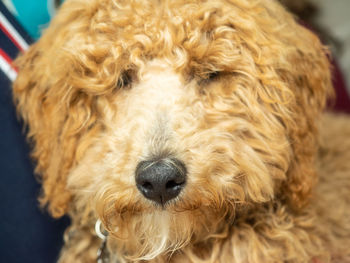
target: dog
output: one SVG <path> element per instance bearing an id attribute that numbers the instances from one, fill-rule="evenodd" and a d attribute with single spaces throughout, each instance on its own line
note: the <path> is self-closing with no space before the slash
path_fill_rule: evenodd
<path id="1" fill-rule="evenodd" d="M 58 262 L 223 262 L 246 263 L 309 262 L 313 263 L 350 262 L 350 117 L 323 112 L 327 101 L 333 94 L 328 50 L 313 33 L 298 24 L 293 16 L 274 0 L 139 0 L 67 0 L 41 38 L 16 60 L 19 73 L 12 87 L 17 109 L 27 126 L 29 140 L 33 147 L 32 154 L 42 186 L 39 202 L 56 218 L 67 214 L 72 221 L 64 236 L 65 243 Z"/>

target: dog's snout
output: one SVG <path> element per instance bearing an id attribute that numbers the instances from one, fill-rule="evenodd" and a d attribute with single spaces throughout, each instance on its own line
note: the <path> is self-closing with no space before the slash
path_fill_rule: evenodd
<path id="1" fill-rule="evenodd" d="M 186 169 L 184 164 L 180 161 L 176 159 L 161 159 L 163 160 L 151 161 L 143 161 L 138 164 L 136 171 L 136 183 L 137 187 L 142 194 L 147 198 L 156 202 L 163 205 L 168 201 L 178 196 L 181 191 L 184 187 L 186 182 Z"/>

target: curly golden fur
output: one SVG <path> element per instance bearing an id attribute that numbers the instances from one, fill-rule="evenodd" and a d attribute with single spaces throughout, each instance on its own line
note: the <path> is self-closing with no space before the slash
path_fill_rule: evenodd
<path id="1" fill-rule="evenodd" d="M 16 105 L 28 128 L 28 136 L 33 145 L 33 158 L 37 161 L 36 171 L 42 181 L 43 189 L 40 201 L 55 218 L 68 213 L 72 224 L 67 230 L 59 262 L 96 262 L 96 254 L 101 242 L 94 232 L 94 223 L 100 218 L 109 234 L 107 245 L 110 262 L 233 262 L 237 263 L 286 262 L 350 262 L 350 163 L 350 120 L 344 116 L 327 115 L 321 119 L 326 100 L 332 93 L 328 52 L 315 35 L 296 23 L 293 17 L 274 0 L 161 0 L 67 0 L 40 40 L 16 61 L 19 73 L 13 88 Z M 139 162 L 156 158 L 178 158 L 187 166 L 187 183 L 181 194 L 161 207 L 144 197 L 135 186 L 135 170 Z M 318 141 L 318 125 L 322 135 Z"/>

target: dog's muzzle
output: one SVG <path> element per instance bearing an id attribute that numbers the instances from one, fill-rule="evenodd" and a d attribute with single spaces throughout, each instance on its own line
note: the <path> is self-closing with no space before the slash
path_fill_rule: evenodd
<path id="1" fill-rule="evenodd" d="M 186 183 L 186 168 L 184 164 L 179 160 L 174 158 L 167 158 L 154 161 L 143 161 L 139 163 L 136 169 L 136 185 L 138 189 L 146 198 L 154 201 L 163 206 L 167 202 L 172 199 L 176 198 L 184 187 Z"/>

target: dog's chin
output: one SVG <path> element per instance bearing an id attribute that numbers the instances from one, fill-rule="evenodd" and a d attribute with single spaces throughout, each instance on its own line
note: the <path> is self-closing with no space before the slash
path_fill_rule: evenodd
<path id="1" fill-rule="evenodd" d="M 165 256 L 169 256 L 178 250 L 190 244 L 194 244 L 200 240 L 208 240 L 212 237 L 223 234 L 224 230 L 225 222 L 232 212 L 232 209 L 222 207 L 214 210 L 212 206 L 199 206 L 199 204 L 181 204 L 181 202 L 175 202 L 163 207 L 154 205 L 147 206 L 142 209 L 142 207 L 132 206 L 134 210 L 125 208 L 123 212 L 108 216 L 103 218 L 111 237 L 110 246 L 113 253 L 119 253 L 125 255 L 126 259 L 132 261 L 153 259 L 160 255 Z"/>

